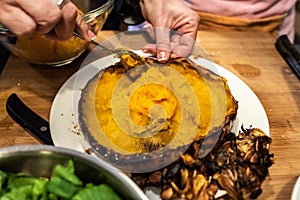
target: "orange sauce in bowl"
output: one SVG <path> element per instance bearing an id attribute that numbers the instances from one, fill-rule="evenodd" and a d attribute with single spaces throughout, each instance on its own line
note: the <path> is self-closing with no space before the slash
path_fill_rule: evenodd
<path id="1" fill-rule="evenodd" d="M 39 64 L 53 64 L 62 62 L 63 63 L 77 58 L 80 54 L 84 52 L 88 44 L 87 42 L 79 38 L 73 37 L 66 41 L 60 41 L 48 39 L 44 36 L 39 36 L 35 37 L 18 37 L 16 44 L 16 49 L 14 53 L 19 57 L 23 59 L 27 60 L 32 63 Z"/>

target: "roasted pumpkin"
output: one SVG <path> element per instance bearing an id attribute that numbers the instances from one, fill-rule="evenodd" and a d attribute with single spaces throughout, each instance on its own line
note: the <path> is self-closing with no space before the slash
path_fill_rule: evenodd
<path id="1" fill-rule="evenodd" d="M 185 58 L 172 59 L 166 63 L 162 64 L 151 58 L 140 57 L 134 54 L 127 53 L 120 55 L 120 61 L 99 72 L 86 86 L 83 90 L 79 105 L 80 115 L 79 120 L 84 132 L 91 136 L 104 148 L 125 155 L 146 153 L 165 148 L 175 149 L 199 140 L 208 134 L 212 134 L 216 130 L 229 131 L 230 122 L 236 117 L 238 105 L 230 91 L 226 79 L 200 66 Z"/>

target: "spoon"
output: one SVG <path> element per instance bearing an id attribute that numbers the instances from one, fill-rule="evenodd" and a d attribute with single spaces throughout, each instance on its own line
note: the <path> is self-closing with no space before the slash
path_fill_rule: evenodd
<path id="1" fill-rule="evenodd" d="M 109 53 L 114 54 L 120 55 L 126 53 L 128 53 L 135 56 L 139 56 L 137 54 L 130 50 L 126 49 L 118 48 L 113 50 L 106 47 L 102 45 L 94 40 L 91 40 L 91 42 L 89 42 L 101 48 L 105 51 Z M 75 32 L 73 32 L 73 35 L 83 40 L 84 40 L 83 36 L 82 36 L 79 34 Z"/>

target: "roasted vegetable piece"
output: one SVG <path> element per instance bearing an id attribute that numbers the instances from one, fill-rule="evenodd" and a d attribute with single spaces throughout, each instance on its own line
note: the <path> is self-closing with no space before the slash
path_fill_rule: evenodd
<path id="1" fill-rule="evenodd" d="M 269 147 L 272 141 L 270 137 L 266 136 L 260 129 L 256 128 L 243 129 L 243 127 L 237 137 L 234 133 L 226 133 L 210 153 L 205 157 L 200 159 L 198 155 L 200 146 L 199 141 L 193 143 L 186 153 L 176 162 L 158 171 L 141 174 L 131 174 L 133 180 L 142 188 L 146 186 L 160 186 L 162 190 L 161 197 L 164 200 L 182 199 L 187 200 L 191 199 L 204 200 L 208 200 L 215 199 L 215 195 L 218 189 L 226 190 L 227 194 L 225 199 L 243 200 L 256 199 L 262 192 L 261 186 L 268 174 L 268 170 L 272 165 L 274 161 L 274 155 L 269 152 Z M 160 179 L 155 182 L 151 181 L 151 177 L 159 172 L 161 175 Z"/>

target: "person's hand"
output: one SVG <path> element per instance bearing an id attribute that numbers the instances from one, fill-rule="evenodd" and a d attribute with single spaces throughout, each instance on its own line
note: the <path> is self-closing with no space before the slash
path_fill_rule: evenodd
<path id="1" fill-rule="evenodd" d="M 89 41 L 96 36 L 90 31 L 88 26 L 79 14 L 78 10 L 74 4 L 69 0 L 65 1 L 60 9 L 52 0 L 0 0 L 0 23 L 7 27 L 9 30 L 18 35 L 28 36 L 33 35 L 42 35 L 44 34 L 52 38 L 55 38 L 61 40 L 65 40 L 69 38 L 73 35 L 73 31 L 76 30 L 80 34 L 88 41 Z"/>
<path id="2" fill-rule="evenodd" d="M 156 39 L 156 44 L 148 44 L 143 47 L 143 50 L 153 54 L 157 54 L 157 59 L 161 62 L 166 62 L 169 58 L 182 57 L 186 56 L 192 51 L 197 34 L 198 25 L 200 20 L 198 14 L 189 8 L 180 0 L 141 0 L 140 3 L 141 9 L 144 17 L 148 22 L 147 27 L 148 31 L 152 37 Z M 176 30 L 175 34 L 171 34 L 171 30 Z"/>

